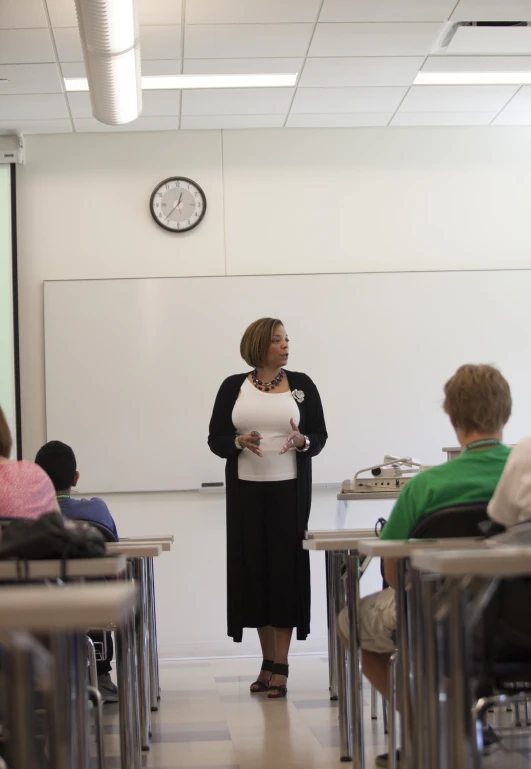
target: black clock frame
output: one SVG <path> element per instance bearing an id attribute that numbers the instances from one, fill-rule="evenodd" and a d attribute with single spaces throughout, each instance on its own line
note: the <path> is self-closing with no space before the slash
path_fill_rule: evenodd
<path id="1" fill-rule="evenodd" d="M 199 225 L 205 215 L 207 207 L 207 201 L 205 193 L 198 183 L 188 177 L 175 176 L 168 178 L 157 184 L 150 197 L 149 206 L 151 215 L 156 223 L 162 228 L 174 234 L 181 234 L 189 232 Z M 170 227 L 162 223 L 160 219 L 156 215 L 154 208 L 154 200 L 157 193 L 164 184 L 176 181 L 193 184 L 198 191 L 203 201 L 202 212 L 194 223 L 187 227 L 179 230 Z"/>

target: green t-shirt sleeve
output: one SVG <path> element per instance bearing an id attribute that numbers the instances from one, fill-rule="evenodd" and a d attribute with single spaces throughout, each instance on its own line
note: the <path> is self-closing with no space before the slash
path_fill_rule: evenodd
<path id="1" fill-rule="evenodd" d="M 420 499 L 419 499 L 417 478 L 413 478 L 405 485 L 398 498 L 380 536 L 381 540 L 400 540 L 407 539 L 412 529 L 423 512 Z"/>

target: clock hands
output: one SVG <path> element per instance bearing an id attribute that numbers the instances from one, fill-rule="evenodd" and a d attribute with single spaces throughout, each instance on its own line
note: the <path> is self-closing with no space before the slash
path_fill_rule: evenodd
<path id="1" fill-rule="evenodd" d="M 174 212 L 176 208 L 178 208 L 180 213 L 180 208 L 179 208 L 181 200 L 182 198 L 182 191 L 179 198 L 179 199 L 174 201 L 173 204 L 172 208 L 170 212 L 166 217 L 167 221 L 169 218 Z"/>

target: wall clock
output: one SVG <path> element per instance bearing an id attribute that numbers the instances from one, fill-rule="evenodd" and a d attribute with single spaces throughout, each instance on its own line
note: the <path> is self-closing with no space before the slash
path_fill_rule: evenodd
<path id="1" fill-rule="evenodd" d="M 159 183 L 152 193 L 150 200 L 150 211 L 157 224 L 166 230 L 177 233 L 187 232 L 197 226 L 202 220 L 205 214 L 207 205 L 205 194 L 199 185 L 190 179 L 183 177 L 171 177 Z"/>

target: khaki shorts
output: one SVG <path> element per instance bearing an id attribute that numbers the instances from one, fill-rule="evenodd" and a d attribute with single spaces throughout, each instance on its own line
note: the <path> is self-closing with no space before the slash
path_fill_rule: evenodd
<path id="1" fill-rule="evenodd" d="M 360 648 L 377 653 L 393 653 L 396 647 L 392 637 L 396 627 L 396 615 L 395 592 L 391 587 L 377 593 L 366 596 L 360 602 Z M 343 634 L 347 637 L 349 636 L 348 619 L 348 607 L 345 607 L 338 616 L 338 623 Z"/>

